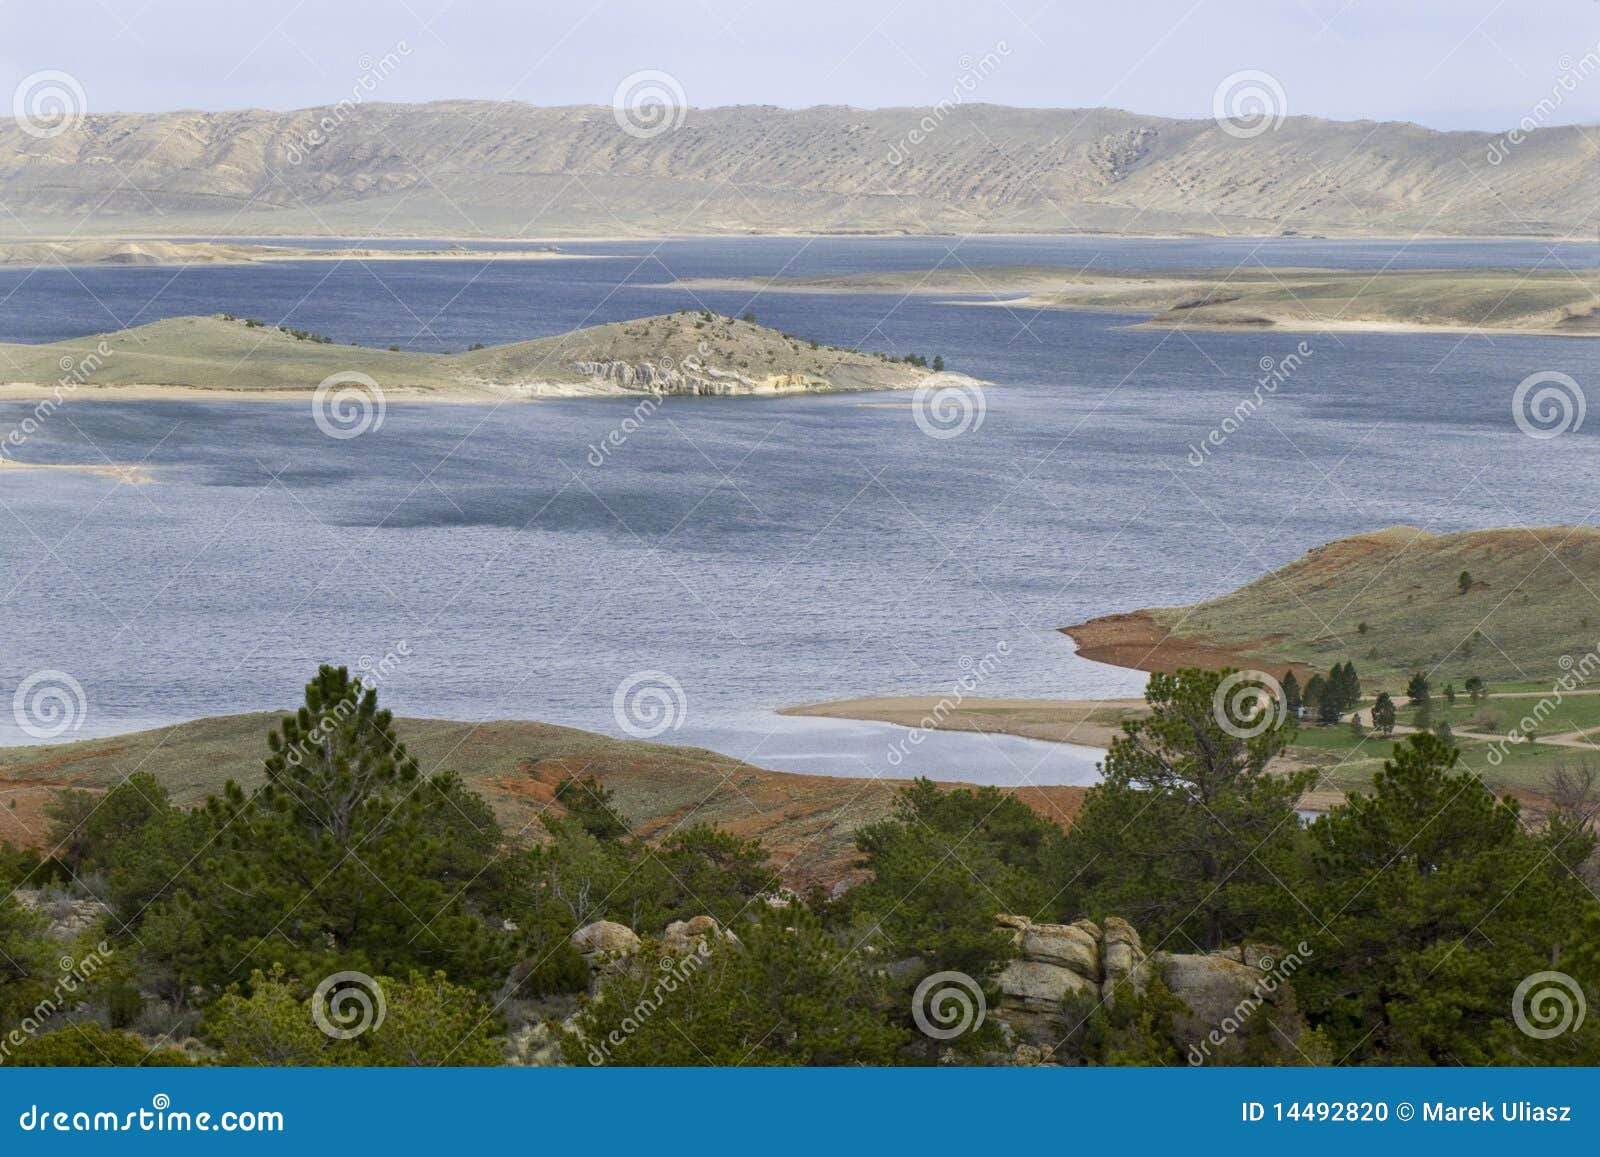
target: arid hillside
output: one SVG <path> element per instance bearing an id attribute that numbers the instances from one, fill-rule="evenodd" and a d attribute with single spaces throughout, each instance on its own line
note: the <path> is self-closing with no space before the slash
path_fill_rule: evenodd
<path id="1" fill-rule="evenodd" d="M 857 879 L 854 835 L 861 826 L 886 818 L 902 781 L 799 775 L 761 769 L 703 749 L 618 739 L 538 722 L 498 721 L 474 724 L 438 720 L 398 719 L 399 734 L 426 773 L 454 770 L 492 805 L 509 841 L 521 843 L 542 838 L 541 813 L 563 814 L 554 797 L 555 786 L 566 776 L 594 776 L 615 793 L 619 808 L 642 837 L 658 840 L 687 825 L 708 824 L 761 840 L 772 853 L 774 866 L 793 887 Z M 249 788 L 260 782 L 268 732 L 279 723 L 280 715 L 265 712 L 212 718 L 103 739 L 0 749 L 0 842 L 26 847 L 46 847 L 49 822 L 44 807 L 63 788 L 107 790 L 138 770 L 157 776 L 181 806 L 197 805 L 231 779 Z M 1064 827 L 1076 813 L 1086 789 L 1074 787 L 1018 788 L 1017 796 Z"/>
<path id="2" fill-rule="evenodd" d="M 322 234 L 540 237 L 755 232 L 1122 232 L 1138 234 L 1565 235 L 1580 230 L 1600 189 L 1594 137 L 1580 128 L 1544 128 L 1509 149 L 1492 133 L 1434 131 L 1408 123 L 1336 122 L 1293 116 L 1254 137 L 1229 134 L 1211 119 L 1173 120 L 1112 110 L 1039 110 L 972 104 L 938 110 L 740 107 L 678 110 L 664 131 L 626 133 L 611 108 L 458 101 L 421 105 L 373 104 L 303 110 L 92 115 L 52 138 L 29 135 L 14 121 L 0 119 L 0 180 L 8 212 L 4 232 L 21 239 L 64 233 L 232 236 Z"/>

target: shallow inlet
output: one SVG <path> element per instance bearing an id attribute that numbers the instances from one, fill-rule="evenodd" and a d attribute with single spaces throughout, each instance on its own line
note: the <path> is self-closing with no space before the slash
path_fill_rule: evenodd
<path id="1" fill-rule="evenodd" d="M 1098 763 L 1106 754 L 1099 748 L 1002 735 L 952 731 L 918 731 L 890 723 L 772 715 L 763 720 L 760 728 L 709 725 L 675 734 L 669 741 L 703 746 L 765 769 L 836 777 L 907 779 L 921 776 L 937 781 L 1003 786 L 1085 786 L 1099 781 Z"/>

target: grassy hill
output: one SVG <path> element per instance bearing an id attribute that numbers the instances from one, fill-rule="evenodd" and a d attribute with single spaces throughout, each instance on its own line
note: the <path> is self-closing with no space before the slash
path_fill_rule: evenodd
<path id="1" fill-rule="evenodd" d="M 704 312 L 682 312 L 586 328 L 562 335 L 453 354 L 383 350 L 329 342 L 317 336 L 224 316 L 170 318 L 119 332 L 39 345 L 0 344 L 0 381 L 47 386 L 69 377 L 81 387 L 174 387 L 212 391 L 310 393 L 329 375 L 351 371 L 371 376 L 383 389 L 470 399 L 647 393 L 730 395 L 912 387 L 928 372 L 877 354 L 820 345 L 750 322 Z"/>
<path id="2" fill-rule="evenodd" d="M 1236 660 L 1277 668 L 1293 664 L 1324 671 L 1344 659 L 1354 660 L 1363 676 L 1400 676 L 1414 670 L 1432 671 L 1436 684 L 1477 674 L 1495 681 L 1552 682 L 1564 672 L 1563 655 L 1576 660 L 1600 639 L 1600 530 L 1588 527 L 1487 530 L 1441 535 L 1401 526 L 1346 538 L 1312 550 L 1298 560 L 1221 597 L 1188 607 L 1160 608 L 1096 620 L 1067 629 L 1087 655 L 1113 642 L 1116 631 L 1142 621 L 1155 652 L 1146 663 L 1126 663 L 1126 649 L 1113 661 L 1146 669 L 1165 669 L 1172 647 L 1212 648 Z M 1464 594 L 1458 585 L 1464 570 L 1472 584 Z"/>
<path id="3" fill-rule="evenodd" d="M 1583 526 L 1487 530 L 1441 535 L 1401 525 L 1332 542 L 1224 596 L 1188 607 L 1156 608 L 1103 617 L 1065 629 L 1089 658 L 1150 671 L 1189 665 L 1297 671 L 1302 680 L 1343 660 L 1353 661 L 1362 677 L 1364 721 L 1376 692 L 1387 691 L 1399 706 L 1399 734 L 1416 725 L 1449 721 L 1464 764 L 1491 785 L 1536 802 L 1554 769 L 1581 765 L 1600 766 L 1600 530 Z M 1297 761 L 1326 769 L 1325 787 L 1344 790 L 1365 785 L 1391 749 L 1391 742 L 1370 732 L 1358 738 L 1345 723 L 1320 727 L 1307 721 L 1289 754 Z M 1404 694 L 1410 673 L 1427 673 L 1434 696 L 1431 720 L 1420 720 Z M 1487 680 L 1491 693 L 1477 704 L 1467 700 L 1464 684 L 1472 674 Z M 1454 704 L 1443 699 L 1447 685 L 1458 693 Z"/>
<path id="4" fill-rule="evenodd" d="M 537 722 L 501 721 L 478 723 L 405 718 L 395 721 L 400 735 L 425 772 L 453 770 L 489 801 L 513 843 L 540 838 L 539 814 L 554 807 L 554 786 L 567 775 L 593 775 L 614 791 L 620 808 L 644 838 L 661 838 L 685 824 L 709 823 L 764 842 L 787 883 L 800 888 L 814 881 L 829 885 L 854 875 L 854 834 L 861 826 L 886 817 L 902 781 L 851 779 L 770 772 L 703 749 L 627 740 Z M 153 773 L 182 805 L 195 805 L 231 778 L 249 787 L 261 781 L 267 734 L 281 716 L 265 712 L 211 718 L 114 737 L 39 746 L 0 748 L 0 842 L 41 847 L 49 824 L 43 806 L 63 787 L 104 790 L 137 770 Z M 1043 813 L 1065 824 L 1076 811 L 1085 789 L 1049 786 L 1017 793 Z"/>

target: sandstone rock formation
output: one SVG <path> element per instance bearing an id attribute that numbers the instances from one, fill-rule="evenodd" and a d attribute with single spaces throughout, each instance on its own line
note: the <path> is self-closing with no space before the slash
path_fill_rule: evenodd
<path id="1" fill-rule="evenodd" d="M 1140 983 L 1138 971 L 1146 959 L 1136 931 L 1124 919 L 1108 918 L 1105 929 L 1086 919 L 1068 925 L 1035 923 L 1022 916 L 999 915 L 996 923 L 1010 930 L 1020 952 L 997 977 L 1002 999 L 998 1014 L 1024 1037 L 1043 1044 L 1060 1037 L 1083 1015 L 1072 1016 L 1067 1006 L 1083 1007 L 1110 998 L 1119 983 Z"/>
<path id="2" fill-rule="evenodd" d="M 73 898 L 63 893 L 47 889 L 19 889 L 13 894 L 23 908 L 42 914 L 48 922 L 46 934 L 51 940 L 70 941 L 95 926 L 110 910 L 99 900 L 92 898 Z"/>
<path id="3" fill-rule="evenodd" d="M 666 955 L 672 957 L 684 957 L 694 955 L 703 955 L 720 944 L 735 945 L 739 943 L 737 936 L 730 930 L 722 928 L 714 918 L 708 915 L 699 915 L 684 921 L 675 921 L 666 926 L 661 938 L 661 948 Z"/>
<path id="4" fill-rule="evenodd" d="M 619 960 L 636 954 L 641 946 L 640 938 L 633 930 L 617 922 L 602 920 L 584 926 L 573 932 L 570 937 L 571 944 L 584 958 L 592 969 L 598 969 L 613 961 Z"/>
<path id="5" fill-rule="evenodd" d="M 1068 925 L 1035 923 L 1022 916 L 998 915 L 996 924 L 1010 931 L 1020 952 L 996 978 L 1001 995 L 995 1014 L 1025 1041 L 1035 1046 L 1056 1046 L 1075 1031 L 1097 1002 L 1112 1004 L 1123 994 L 1145 992 L 1152 978 L 1158 978 L 1184 1007 L 1172 1015 L 1172 1043 L 1195 1063 L 1202 1063 L 1231 1046 L 1239 1032 L 1260 1016 L 1257 1029 L 1278 1028 L 1282 1049 L 1291 1052 L 1301 1026 L 1282 956 L 1267 946 L 1246 945 L 1204 954 L 1146 953 L 1136 930 L 1124 918 L 1106 917 L 1103 927 L 1084 919 Z"/>

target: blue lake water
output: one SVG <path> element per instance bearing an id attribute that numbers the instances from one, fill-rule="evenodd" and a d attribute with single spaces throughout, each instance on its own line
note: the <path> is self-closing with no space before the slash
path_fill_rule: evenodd
<path id="1" fill-rule="evenodd" d="M 1122 269 L 1271 265 L 1600 267 L 1600 244 L 1129 240 L 753 239 L 566 245 L 610 260 L 516 264 L 460 262 L 0 270 L 0 340 L 47 341 L 183 314 L 230 311 L 374 345 L 453 350 L 693 306 L 743 313 L 806 338 L 888 352 L 942 354 L 951 368 L 990 379 L 982 424 L 953 439 L 921 432 L 907 393 L 767 399 L 672 399 L 598 464 L 589 450 L 632 413 L 633 401 L 558 401 L 495 407 L 390 403 L 382 427 L 345 442 L 322 435 L 306 402 L 111 402 L 74 397 L 17 456 L 39 461 L 147 463 L 159 481 L 135 488 L 95 475 L 15 471 L 0 479 L 1 692 L 42 668 L 71 673 L 89 703 L 76 737 L 293 702 L 316 662 L 390 658 L 381 695 L 397 712 L 468 719 L 533 718 L 621 734 L 614 694 L 633 675 L 656 672 L 675 684 L 664 741 L 703 744 L 772 768 L 845 774 L 923 774 L 1001 782 L 1085 782 L 1093 751 L 965 735 L 909 746 L 899 728 L 777 718 L 774 707 L 867 694 L 953 694 L 1079 697 L 1137 694 L 1142 676 L 1079 659 L 1057 627 L 1112 610 L 1189 602 L 1226 591 L 1332 538 L 1403 521 L 1436 530 L 1593 521 L 1598 422 L 1555 440 L 1526 438 L 1512 421 L 1511 393 L 1528 374 L 1555 370 L 1600 385 L 1600 342 L 1537 337 L 1173 332 L 1128 329 L 1133 317 L 968 306 L 905 298 L 689 292 L 659 287 L 674 277 L 794 274 L 1033 261 Z M 1303 340 L 1303 364 L 1201 462 L 1191 451 Z M 0 710 L 0 742 L 33 741 Z M 0 403 L 0 435 L 32 408 Z"/>

